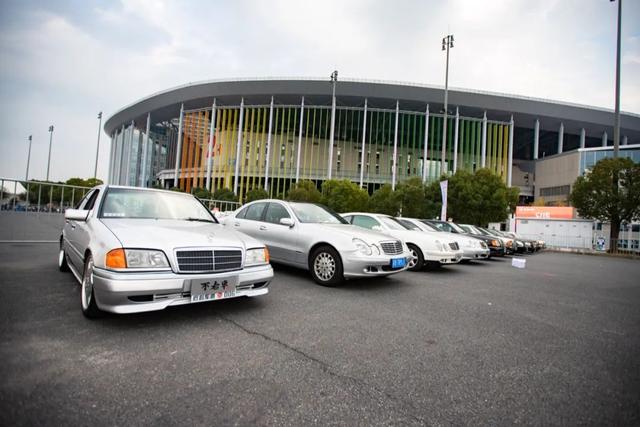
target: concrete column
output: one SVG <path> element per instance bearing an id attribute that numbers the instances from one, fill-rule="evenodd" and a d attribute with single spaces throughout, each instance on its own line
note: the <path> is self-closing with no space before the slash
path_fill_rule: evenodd
<path id="1" fill-rule="evenodd" d="M 563 144 L 564 130 L 564 126 L 562 122 L 561 121 L 558 135 L 558 154 L 562 153 L 563 151 Z"/>
<path id="2" fill-rule="evenodd" d="M 428 171 L 428 158 L 427 160 L 428 152 L 428 143 L 429 121 L 429 106 L 427 103 L 426 109 L 425 126 L 424 139 L 423 162 L 422 179 L 423 183 L 426 182 Z"/>
<path id="3" fill-rule="evenodd" d="M 366 139 L 367 114 L 368 106 L 368 99 L 365 98 L 364 111 L 364 115 L 362 135 L 361 151 L 361 159 L 360 182 L 359 184 L 362 189 L 363 186 L 363 181 L 365 165 L 365 161 Z"/>
<path id="4" fill-rule="evenodd" d="M 207 170 L 206 175 L 206 187 L 209 192 L 211 189 L 211 173 L 213 157 L 213 144 L 215 136 L 216 122 L 216 99 L 214 98 L 212 106 L 212 110 L 210 122 L 210 128 L 208 146 Z"/>
<path id="5" fill-rule="evenodd" d="M 540 124 L 539 119 L 536 119 L 534 126 L 534 136 L 533 155 L 533 159 L 536 160 L 538 159 L 539 143 L 539 132 Z"/>
<path id="6" fill-rule="evenodd" d="M 459 129 L 459 110 L 457 106 L 456 108 L 456 112 L 454 130 L 454 150 L 453 169 L 453 173 L 455 174 L 457 170 L 458 145 Z"/>
<path id="7" fill-rule="evenodd" d="M 299 131 L 298 140 L 297 155 L 296 164 L 296 182 L 300 181 L 299 180 L 300 170 L 301 149 L 302 137 L 303 124 L 304 112 L 304 97 L 303 95 L 301 100 L 300 119 Z"/>
<path id="8" fill-rule="evenodd" d="M 508 158 L 507 179 L 507 183 L 508 187 L 512 187 L 512 178 L 513 156 L 513 145 L 514 123 L 513 114 L 510 119 L 509 134 Z"/>
<path id="9" fill-rule="evenodd" d="M 483 169 L 486 165 L 486 154 L 487 132 L 487 119 L 486 110 L 483 115 L 482 134 L 481 156 L 481 166 Z"/>
<path id="10" fill-rule="evenodd" d="M 395 126 L 394 135 L 394 146 L 393 150 L 392 171 L 392 189 L 395 190 L 396 180 L 397 158 L 397 147 L 398 133 L 399 111 L 399 102 L 397 99 L 396 106 Z"/>
<path id="11" fill-rule="evenodd" d="M 268 192 L 269 165 L 270 161 L 269 156 L 270 156 L 271 138 L 272 129 L 273 115 L 274 97 L 272 96 L 270 101 L 269 122 L 268 126 L 267 145 L 266 157 L 265 172 L 265 179 L 264 190 Z"/>
<path id="12" fill-rule="evenodd" d="M 238 196 L 238 185 L 240 168 L 240 164 L 244 159 L 244 152 L 241 153 L 242 145 L 243 130 L 244 112 L 244 98 L 241 98 L 239 124 L 236 151 L 236 156 L 234 176 L 233 192 Z"/>
<path id="13" fill-rule="evenodd" d="M 622 145 L 627 145 L 628 143 L 628 138 L 625 134 L 622 139 Z"/>
<path id="14" fill-rule="evenodd" d="M 580 138 L 580 148 L 585 148 L 586 142 L 586 132 L 584 128 L 581 129 Z"/>
<path id="15" fill-rule="evenodd" d="M 177 187 L 179 183 L 179 176 L 178 176 L 181 158 L 182 138 L 183 119 L 184 113 L 184 104 L 181 104 L 179 120 L 179 123 L 177 139 L 176 156 L 174 172 L 174 186 Z"/>
<path id="16" fill-rule="evenodd" d="M 146 170 L 148 161 L 147 160 L 149 139 L 150 125 L 151 117 L 149 112 L 147 116 L 146 127 L 145 134 L 143 140 L 142 154 L 141 165 L 141 176 L 140 185 L 146 188 L 148 184 Z"/>
<path id="17" fill-rule="evenodd" d="M 602 136 L 602 147 L 606 147 L 607 146 L 608 136 L 606 131 L 605 131 Z"/>

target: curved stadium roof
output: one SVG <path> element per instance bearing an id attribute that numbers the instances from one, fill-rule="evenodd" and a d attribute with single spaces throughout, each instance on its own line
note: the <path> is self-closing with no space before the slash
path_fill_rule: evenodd
<path id="1" fill-rule="evenodd" d="M 301 96 L 305 96 L 305 105 L 331 105 L 331 83 L 328 79 L 312 78 L 256 78 L 250 79 L 216 80 L 190 83 L 156 93 L 132 103 L 113 114 L 105 123 L 104 130 L 111 135 L 115 129 L 132 120 L 139 124 L 144 123 L 150 111 L 153 123 L 178 118 L 181 102 L 187 110 L 211 107 L 213 98 L 217 98 L 217 105 L 239 105 L 242 97 L 247 105 L 266 105 L 273 95 L 277 104 L 299 105 Z M 606 130 L 612 137 L 613 110 L 535 98 L 454 88 L 449 88 L 449 109 L 458 107 L 462 116 L 471 117 L 482 117 L 485 110 L 489 119 L 508 121 L 512 114 L 516 126 L 530 128 L 534 126 L 535 119 L 539 119 L 541 129 L 556 131 L 562 122 L 567 133 L 577 133 L 584 127 L 588 136 L 601 136 Z M 423 111 L 428 103 L 431 112 L 439 112 L 443 109 L 444 87 L 409 83 L 342 79 L 336 85 L 337 106 L 363 106 L 366 97 L 370 107 L 395 109 L 395 101 L 399 99 L 401 110 Z M 625 112 L 621 114 L 621 134 L 629 137 L 629 143 L 640 141 L 640 115 Z"/>

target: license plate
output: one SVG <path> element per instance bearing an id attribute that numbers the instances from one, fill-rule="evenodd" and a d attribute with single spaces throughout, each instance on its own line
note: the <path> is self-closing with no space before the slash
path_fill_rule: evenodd
<path id="1" fill-rule="evenodd" d="M 401 268 L 405 266 L 406 265 L 406 261 L 405 258 L 393 258 L 395 259 L 391 259 L 391 268 Z"/>
<path id="2" fill-rule="evenodd" d="M 236 297 L 236 287 L 238 283 L 238 276 L 228 276 L 230 277 L 202 279 L 191 279 L 191 302 L 200 302 L 230 298 Z"/>

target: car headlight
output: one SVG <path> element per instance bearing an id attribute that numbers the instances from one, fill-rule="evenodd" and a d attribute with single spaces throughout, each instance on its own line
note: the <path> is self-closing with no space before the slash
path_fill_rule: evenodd
<path id="1" fill-rule="evenodd" d="M 260 248 L 248 249 L 245 254 L 245 266 L 249 266 L 265 264 L 269 263 L 269 252 L 267 247 Z"/>
<path id="2" fill-rule="evenodd" d="M 105 261 L 106 268 L 119 269 L 123 269 L 127 268 L 134 269 L 169 269 L 170 267 L 166 256 L 163 251 L 158 250 L 138 249 L 130 249 L 118 248 L 108 252 Z"/>
<path id="3" fill-rule="evenodd" d="M 480 244 L 481 248 L 485 249 L 488 248 L 488 244 L 487 246 L 486 242 L 482 241 L 480 241 Z"/>
<path id="4" fill-rule="evenodd" d="M 357 238 L 353 238 L 352 241 L 357 250 L 362 254 L 367 255 L 369 255 L 368 256 L 372 254 L 372 250 L 370 246 L 365 242 L 362 240 Z"/>
<path id="5" fill-rule="evenodd" d="M 381 254 L 381 250 L 380 249 L 377 245 L 374 244 L 370 246 L 372 251 L 372 254 L 375 255 L 379 255 Z"/>
<path id="6" fill-rule="evenodd" d="M 441 241 L 437 240 L 435 240 L 435 244 L 436 250 L 441 251 L 446 251 L 446 247 L 445 246 Z"/>

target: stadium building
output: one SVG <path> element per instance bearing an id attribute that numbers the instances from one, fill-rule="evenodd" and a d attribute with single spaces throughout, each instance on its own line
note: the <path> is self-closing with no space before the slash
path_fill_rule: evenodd
<path id="1" fill-rule="evenodd" d="M 121 109 L 106 121 L 104 129 L 112 137 L 108 181 L 118 185 L 177 187 L 189 192 L 194 187 L 211 189 L 229 188 L 242 198 L 252 187 L 266 188 L 272 196 L 282 195 L 296 181 L 306 179 L 320 183 L 330 178 L 351 180 L 372 192 L 384 183 L 396 184 L 410 177 L 420 177 L 426 182 L 437 180 L 443 172 L 450 173 L 460 169 L 472 171 L 485 166 L 498 173 L 509 186 L 519 186 L 522 198 L 543 197 L 550 205 L 565 200 L 576 177 L 590 167 L 596 159 L 612 155 L 614 114 L 611 110 L 541 99 L 450 88 L 446 127 L 443 108 L 444 90 L 440 87 L 390 82 L 341 80 L 336 83 L 334 99 L 331 81 L 318 79 L 253 79 L 192 83 L 154 94 Z M 640 114 L 621 113 L 621 154 L 640 162 Z"/>

